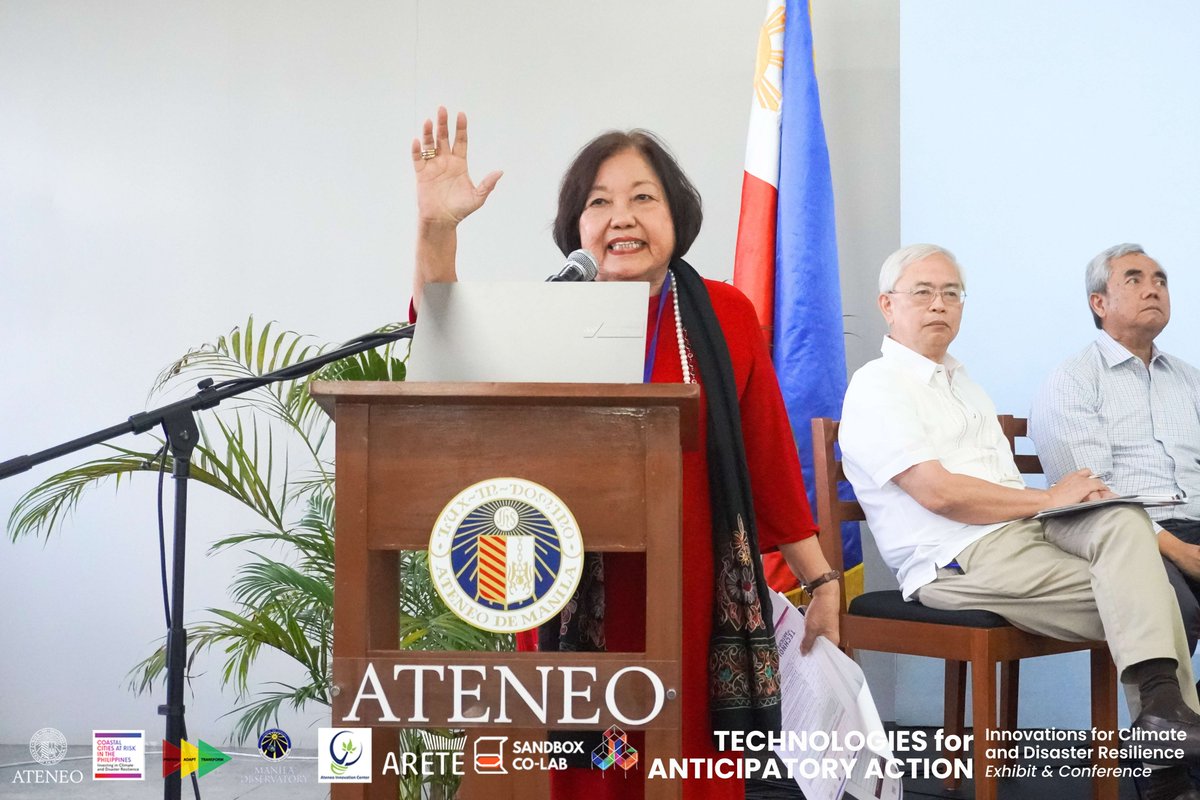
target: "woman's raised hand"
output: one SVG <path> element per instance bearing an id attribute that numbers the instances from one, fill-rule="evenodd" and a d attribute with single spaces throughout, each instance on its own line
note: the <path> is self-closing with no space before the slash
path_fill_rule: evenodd
<path id="1" fill-rule="evenodd" d="M 448 116 L 446 107 L 439 107 L 436 116 L 436 128 L 433 120 L 425 120 L 421 137 L 412 141 L 412 158 L 416 178 L 419 222 L 455 225 L 483 205 L 503 173 L 498 171 L 487 174 L 478 184 L 473 183 L 468 173 L 467 156 L 468 139 L 466 115 L 460 111 L 457 115 L 454 142 L 450 143 Z"/>

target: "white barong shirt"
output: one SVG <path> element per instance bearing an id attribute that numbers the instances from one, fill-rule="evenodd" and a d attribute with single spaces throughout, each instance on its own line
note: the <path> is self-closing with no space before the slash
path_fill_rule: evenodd
<path id="1" fill-rule="evenodd" d="M 916 464 L 937 459 L 946 470 L 1014 488 L 1025 487 L 998 421 L 995 408 L 986 393 L 970 379 L 961 363 L 948 354 L 943 365 L 934 362 L 886 336 L 881 347 L 882 357 L 862 366 L 852 377 L 845 396 L 839 432 L 845 474 L 853 486 L 884 561 L 895 571 L 904 597 L 910 600 L 917 589 L 935 579 L 938 567 L 947 565 L 966 547 L 1007 523 L 972 525 L 951 520 L 925 509 L 892 479 Z"/>

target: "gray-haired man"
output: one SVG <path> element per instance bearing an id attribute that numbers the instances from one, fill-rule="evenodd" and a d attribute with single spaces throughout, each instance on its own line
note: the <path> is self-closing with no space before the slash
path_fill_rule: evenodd
<path id="1" fill-rule="evenodd" d="M 1186 502 L 1179 506 L 1148 509 L 1158 534 L 1157 541 L 1179 602 L 1190 650 L 1194 652 L 1200 629 L 1200 370 L 1158 349 L 1153 342 L 1170 320 L 1170 299 L 1166 271 L 1138 245 L 1121 243 L 1098 254 L 1087 266 L 1086 287 L 1093 320 L 1101 332 L 1094 342 L 1054 370 L 1036 397 L 1031 414 L 1030 431 L 1048 478 L 1054 480 L 1086 464 L 1118 494 L 1180 494 Z"/>

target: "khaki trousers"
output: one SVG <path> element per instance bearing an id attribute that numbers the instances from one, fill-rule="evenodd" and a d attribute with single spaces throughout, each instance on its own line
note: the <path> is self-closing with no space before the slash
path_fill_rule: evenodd
<path id="1" fill-rule="evenodd" d="M 1001 615 L 1017 628 L 1063 640 L 1106 640 L 1122 678 L 1129 666 L 1154 658 L 1175 659 L 1182 698 L 1192 708 L 1200 712 L 1187 642 L 1176 597 L 1168 581 L 1150 521 L 1141 507 L 1123 505 L 1041 521 L 1021 520 L 1002 527 L 964 549 L 956 559 L 962 570 L 941 568 L 936 579 L 917 590 L 916 599 L 929 607 L 948 610 L 984 609 Z M 1128 685 L 1125 690 L 1133 717 L 1139 712 L 1138 692 Z"/>

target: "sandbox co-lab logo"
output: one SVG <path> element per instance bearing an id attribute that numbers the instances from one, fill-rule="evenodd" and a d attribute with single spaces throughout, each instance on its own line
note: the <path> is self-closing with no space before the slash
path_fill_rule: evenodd
<path id="1" fill-rule="evenodd" d="M 520 478 L 506 477 L 486 480 L 465 488 L 447 504 L 435 522 L 429 545 L 429 565 L 434 585 L 449 609 L 469 624 L 484 630 L 507 633 L 532 629 L 554 617 L 568 603 L 580 580 L 584 549 L 579 527 L 567 506 L 545 486 Z"/>
<path id="2" fill-rule="evenodd" d="M 371 728 L 318 728 L 318 763 L 319 767 L 318 782 L 323 783 L 370 783 L 372 758 L 371 749 Z"/>

